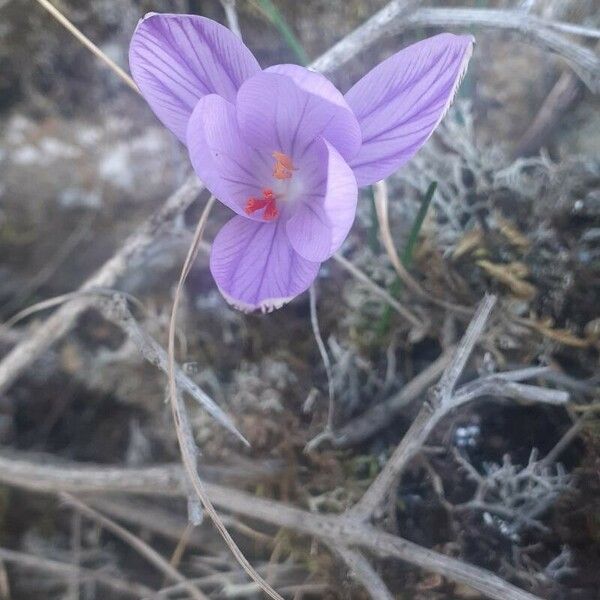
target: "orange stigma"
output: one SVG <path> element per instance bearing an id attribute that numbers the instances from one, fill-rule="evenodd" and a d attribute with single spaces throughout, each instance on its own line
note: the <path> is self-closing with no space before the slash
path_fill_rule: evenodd
<path id="1" fill-rule="evenodd" d="M 295 169 L 292 159 L 286 154 L 281 152 L 276 151 L 271 154 L 275 160 L 275 163 L 273 171 L 273 177 L 280 180 L 287 179 L 291 178 Z"/>
<path id="2" fill-rule="evenodd" d="M 262 190 L 262 198 L 250 197 L 247 202 L 244 208 L 246 214 L 252 214 L 259 210 L 264 209 L 263 218 L 268 221 L 274 220 L 279 214 L 279 213 L 276 203 L 276 198 L 273 192 L 269 187 Z"/>

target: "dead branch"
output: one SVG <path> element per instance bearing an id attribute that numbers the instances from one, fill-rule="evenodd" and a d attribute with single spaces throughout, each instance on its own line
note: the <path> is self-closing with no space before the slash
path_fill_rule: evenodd
<path id="1" fill-rule="evenodd" d="M 571 71 L 564 71 L 560 76 L 540 108 L 537 115 L 516 145 L 512 155 L 515 159 L 522 156 L 531 156 L 537 154 L 557 127 L 562 123 L 562 117 L 571 111 L 575 105 L 583 95 L 584 86 L 581 80 Z"/>
<path id="2" fill-rule="evenodd" d="M 532 42 L 563 57 L 593 93 L 600 93 L 600 57 L 590 49 L 573 41 L 569 37 L 562 35 L 553 26 L 557 24 L 520 11 L 514 10 L 463 8 L 422 8 L 408 15 L 399 22 L 396 31 L 415 26 L 456 27 L 478 27 L 515 32 L 526 42 Z"/>
<path id="3" fill-rule="evenodd" d="M 121 248 L 93 275 L 84 283 L 80 290 L 101 287 L 112 288 L 119 278 L 125 275 L 131 263 L 137 258 L 152 244 L 159 233 L 191 204 L 203 188 L 193 175 L 166 201 L 164 206 L 144 223 L 126 240 Z M 65 304 L 36 329 L 33 333 L 15 347 L 0 363 L 0 392 L 5 391 L 28 366 L 46 350 L 68 333 L 81 313 L 91 306 L 89 301 L 79 299 Z M 375 27 L 367 26 L 368 22 L 351 33 L 309 66 L 325 74 L 334 71 L 359 52 L 383 36 L 390 21 L 382 18 L 382 25 Z M 395 0 L 378 14 L 387 15 L 386 9 L 395 19 L 414 3 Z"/>
<path id="4" fill-rule="evenodd" d="M 357 444 L 369 438 L 386 426 L 412 402 L 425 392 L 438 378 L 446 367 L 455 349 L 451 347 L 404 386 L 400 391 L 389 398 L 377 404 L 362 414 L 354 418 L 336 432 L 332 440 L 333 445 L 338 448 L 347 448 Z"/>
<path id="5" fill-rule="evenodd" d="M 533 43 L 558 54 L 566 59 L 577 74 L 594 93 L 600 92 L 600 59 L 593 51 L 571 40 L 568 36 L 560 34 L 558 30 L 570 25 L 542 19 L 522 11 L 512 10 L 464 8 L 420 8 L 413 10 L 417 3 L 409 0 L 393 0 L 357 29 L 334 46 L 322 57 L 313 63 L 315 69 L 329 72 L 352 59 L 360 52 L 383 37 L 393 35 L 406 29 L 420 26 L 439 27 L 477 27 L 510 31 L 520 35 L 523 41 Z"/>
<path id="6" fill-rule="evenodd" d="M 534 367 L 508 373 L 482 377 L 461 387 L 455 392 L 457 382 L 469 358 L 478 339 L 482 333 L 496 300 L 495 296 L 486 296 L 482 301 L 438 384 L 431 395 L 431 402 L 425 402 L 407 432 L 381 472 L 370 486 L 360 501 L 350 511 L 354 518 L 367 520 L 377 515 L 377 510 L 396 486 L 402 472 L 413 457 L 420 451 L 433 429 L 449 412 L 466 403 L 486 395 L 495 395 L 528 401 L 534 401 L 555 404 L 563 404 L 569 400 L 569 393 L 517 383 L 521 379 L 528 379 L 542 374 L 545 369 Z"/>
<path id="7" fill-rule="evenodd" d="M 381 578 L 366 558 L 361 552 L 345 547 L 337 547 L 333 548 L 349 567 L 351 575 L 361 584 L 374 600 L 393 600 L 393 596 Z"/>
<path id="8" fill-rule="evenodd" d="M 402 560 L 421 568 L 427 569 L 473 588 L 488 597 L 498 600 L 540 600 L 539 598 L 512 585 L 490 572 L 422 547 L 409 541 L 381 531 L 370 525 L 344 515 L 325 515 L 312 513 L 216 484 L 204 483 L 205 490 L 215 504 L 225 510 L 323 540 L 326 545 L 357 546 L 378 556 Z M 0 452 L 0 481 L 35 492 L 109 493 L 113 492 L 188 497 L 187 482 L 182 469 L 177 466 L 153 467 L 134 469 L 111 467 L 83 466 L 76 463 L 40 464 L 40 455 L 23 452 Z"/>

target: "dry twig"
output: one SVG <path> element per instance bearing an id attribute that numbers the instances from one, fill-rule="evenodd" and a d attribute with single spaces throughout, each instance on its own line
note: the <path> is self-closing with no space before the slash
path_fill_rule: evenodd
<path id="1" fill-rule="evenodd" d="M 197 600 L 207 600 L 207 598 L 197 587 L 192 584 L 164 558 L 157 552 L 142 540 L 107 517 L 101 514 L 70 494 L 63 492 L 60 497 L 79 512 L 91 519 L 121 539 L 162 572 L 170 579 L 184 585 L 186 590 Z"/>
<path id="2" fill-rule="evenodd" d="M 19 565 L 25 568 L 35 569 L 68 577 L 74 574 L 78 576 L 80 580 L 93 580 L 117 592 L 139 598 L 145 596 L 152 596 L 154 591 L 143 585 L 108 575 L 104 573 L 49 559 L 28 554 L 4 548 L 0 548 L 0 560 Z"/>

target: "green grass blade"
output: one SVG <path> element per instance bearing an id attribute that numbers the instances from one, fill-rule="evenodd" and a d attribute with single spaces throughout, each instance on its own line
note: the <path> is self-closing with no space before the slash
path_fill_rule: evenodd
<path id="1" fill-rule="evenodd" d="M 404 250 L 400 258 L 404 266 L 408 269 L 412 264 L 414 252 L 418 238 L 420 232 L 438 183 L 434 181 L 429 186 L 423 198 L 418 212 L 412 227 Z M 377 337 L 381 337 L 387 333 L 391 324 L 392 316 L 392 310 L 390 306 L 386 305 L 380 318 L 376 324 L 375 329 Z M 402 282 L 397 276 L 389 287 L 389 292 L 394 298 L 398 298 L 402 290 Z"/>
<path id="2" fill-rule="evenodd" d="M 414 223 L 412 227 L 404 250 L 400 258 L 402 262 L 407 269 L 412 265 L 414 249 L 418 240 L 418 237 L 423 224 L 437 186 L 437 182 L 433 181 L 429 186 L 424 196 Z"/>
<path id="3" fill-rule="evenodd" d="M 286 43 L 294 53 L 300 64 L 305 66 L 309 64 L 310 60 L 302 45 L 294 34 L 276 5 L 270 0 L 255 0 L 263 12 L 280 33 Z"/>

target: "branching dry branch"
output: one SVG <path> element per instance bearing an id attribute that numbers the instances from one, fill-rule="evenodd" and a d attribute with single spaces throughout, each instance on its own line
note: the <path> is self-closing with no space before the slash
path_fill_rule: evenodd
<path id="1" fill-rule="evenodd" d="M 433 429 L 449 412 L 466 403 L 486 395 L 494 395 L 553 404 L 563 404 L 568 401 L 569 395 L 565 392 L 517 383 L 517 381 L 537 376 L 544 372 L 541 368 L 531 368 L 490 376 L 485 376 L 467 384 L 455 391 L 456 384 L 483 330 L 496 301 L 495 296 L 486 296 L 479 306 L 475 315 L 432 394 L 429 402 L 425 402 L 407 432 L 381 472 L 371 485 L 357 505 L 350 510 L 353 517 L 364 520 L 377 516 L 377 511 L 387 497 L 395 488 L 403 471 L 412 458 L 420 451 Z"/>
<path id="2" fill-rule="evenodd" d="M 364 555 L 360 552 L 346 547 L 337 547 L 333 548 L 349 567 L 351 575 L 361 584 L 374 600 L 394 600 L 392 595 L 383 581 Z"/>
<path id="3" fill-rule="evenodd" d="M 469 586 L 488 597 L 498 600 L 539 600 L 539 598 L 512 585 L 490 572 L 422 547 L 409 541 L 381 531 L 371 525 L 343 516 L 317 514 L 291 507 L 285 504 L 260 498 L 231 488 L 205 482 L 205 490 L 215 504 L 225 510 L 323 540 L 327 545 L 358 546 L 377 556 L 395 558 L 440 574 L 452 580 Z M 0 452 L 0 481 L 36 492 L 108 493 L 113 492 L 188 497 L 186 476 L 180 466 L 151 467 L 142 469 L 84 466 L 75 463 L 40 464 L 40 455 L 23 452 Z"/>
<path id="4" fill-rule="evenodd" d="M 176 390 L 176 381 L 194 395 L 174 365 L 174 343 L 171 330 L 167 368 L 170 374 L 170 393 L 185 469 L 162 467 L 140 470 L 67 467 L 36 464 L 17 454 L 15 459 L 0 454 L 0 481 L 38 491 L 115 491 L 188 495 L 190 483 L 245 569 L 273 598 L 280 598 L 252 568 L 237 548 L 213 509 L 209 497 L 221 508 L 321 539 L 326 543 L 343 549 L 344 560 L 362 575 L 362 580 L 371 592 L 385 598 L 385 589 L 364 557 L 348 546 L 358 546 L 379 556 L 394 557 L 433 571 L 467 585 L 492 598 L 511 600 L 531 600 L 536 598 L 490 573 L 378 530 L 367 523 L 396 484 L 404 467 L 419 450 L 437 423 L 450 411 L 464 403 L 489 393 L 527 401 L 562 403 L 569 397 L 564 393 L 519 383 L 530 376 L 521 373 L 519 377 L 487 376 L 455 390 L 457 381 L 493 307 L 494 299 L 489 297 L 484 300 L 429 403 L 425 403 L 414 422 L 383 470 L 355 509 L 342 516 L 313 514 L 216 485 L 201 483 L 196 470 L 196 451 L 183 402 Z M 557 32 L 565 27 L 517 11 L 473 9 L 415 9 L 416 1 L 394 0 L 312 64 L 314 69 L 330 73 L 383 36 L 411 26 L 481 27 L 512 31 L 563 56 L 593 91 L 600 91 L 600 60 L 595 53 Z M 83 284 L 81 291 L 113 287 L 133 263 L 156 239 L 163 229 L 190 205 L 202 189 L 201 184 L 192 177 L 167 200 L 163 208 L 131 235 L 113 257 Z M 44 351 L 68 332 L 80 314 L 95 303 L 94 298 L 77 297 L 64 305 L 15 347 L 0 364 L 0 392 L 5 390 Z M 418 330 L 425 329 L 422 321 L 376 285 L 339 254 L 335 259 L 355 276 L 362 279 Z M 47 0 L 37 0 L 135 90 L 130 78 L 57 12 Z M 429 371 L 402 396 L 386 404 L 393 409 L 420 394 L 425 386 L 439 374 L 439 363 L 434 371 Z M 151 345 L 155 364 L 164 369 L 164 350 Z M 0 559 L 26 562 L 24 556 L 0 550 Z M 45 568 L 63 569 L 54 561 L 45 561 Z M 176 315 L 176 307 L 172 316 L 172 326 Z"/>
<path id="5" fill-rule="evenodd" d="M 332 72 L 380 39 L 397 31 L 414 25 L 427 26 L 479 26 L 517 31 L 527 38 L 564 56 L 576 64 L 586 80 L 596 91 L 600 86 L 600 59 L 590 50 L 572 42 L 549 27 L 550 23 L 527 14 L 515 11 L 479 9 L 419 9 L 410 13 L 418 2 L 410 0 L 394 0 L 312 63 L 311 67 L 324 73 Z M 126 272 L 133 255 L 137 256 L 154 241 L 160 225 L 168 222 L 188 207 L 203 187 L 192 177 L 169 198 L 162 209 L 129 237 L 119 251 L 81 287 L 113 287 L 116 280 Z M 22 372 L 51 345 L 60 339 L 70 330 L 79 314 L 89 306 L 85 301 L 77 300 L 64 306 L 47 320 L 32 334 L 12 350 L 0 364 L 0 391 L 5 391 Z"/>

